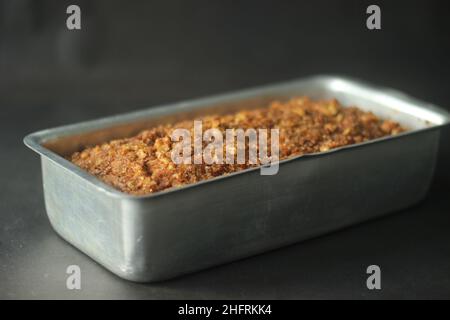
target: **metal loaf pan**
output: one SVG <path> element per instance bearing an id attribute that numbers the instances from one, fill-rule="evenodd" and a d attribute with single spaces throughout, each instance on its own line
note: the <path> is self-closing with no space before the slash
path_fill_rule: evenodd
<path id="1" fill-rule="evenodd" d="M 413 205 L 425 196 L 433 175 L 441 127 L 450 122 L 446 111 L 393 90 L 338 77 L 316 76 L 310 78 L 257 88 L 224 95 L 179 103 L 97 120 L 40 131 L 29 135 L 24 140 L 26 145 L 41 155 L 46 210 L 53 228 L 65 239 L 120 277 L 135 281 L 145 282 L 165 279 L 256 254 L 313 237 L 398 210 Z M 356 105 L 380 116 L 398 121 L 411 130 L 405 133 L 315 154 L 302 156 L 280 162 L 279 174 L 263 177 L 258 169 L 252 169 L 173 190 L 169 190 L 145 196 L 128 195 L 116 190 L 69 162 L 63 157 L 85 146 L 134 134 L 147 127 L 161 122 L 172 121 L 212 112 L 223 112 L 262 105 L 274 99 L 284 100 L 297 95 L 307 95 L 313 98 L 337 98 L 344 105 Z"/>

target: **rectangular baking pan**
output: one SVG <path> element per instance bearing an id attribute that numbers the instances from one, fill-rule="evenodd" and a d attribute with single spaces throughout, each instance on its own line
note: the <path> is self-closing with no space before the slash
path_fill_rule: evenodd
<path id="1" fill-rule="evenodd" d="M 444 110 L 390 89 L 377 87 L 357 81 L 334 76 L 316 76 L 308 78 L 207 98 L 189 101 L 37 132 L 24 137 L 25 144 L 41 155 L 46 210 L 53 228 L 65 239 L 120 277 L 134 281 L 147 282 L 165 279 L 256 254 L 313 237 L 383 215 L 413 205 L 424 197 L 432 179 L 439 142 L 440 129 L 449 122 L 449 114 Z M 173 190 L 168 190 L 144 196 L 133 196 L 116 190 L 63 158 L 85 146 L 99 143 L 115 138 L 130 136 L 145 128 L 162 122 L 173 121 L 209 113 L 219 113 L 264 105 L 274 99 L 284 100 L 298 95 L 307 95 L 315 99 L 336 98 L 344 105 L 355 105 L 374 112 L 378 116 L 395 120 L 408 127 L 410 131 L 391 137 L 382 138 L 321 153 L 301 156 L 281 161 L 278 174 L 270 176 L 260 175 L 259 169 L 252 169 Z"/>

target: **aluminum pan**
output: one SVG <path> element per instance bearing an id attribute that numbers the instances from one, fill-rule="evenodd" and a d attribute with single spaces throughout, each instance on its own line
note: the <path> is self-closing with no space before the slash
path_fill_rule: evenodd
<path id="1" fill-rule="evenodd" d="M 46 209 L 52 226 L 65 239 L 111 271 L 124 278 L 136 281 L 156 281 L 237 259 L 323 234 L 409 206 L 423 198 L 433 175 L 439 137 L 439 128 L 449 122 L 448 112 L 387 89 L 380 89 L 341 78 L 322 76 L 215 97 L 203 99 L 42 131 L 26 137 L 24 142 L 41 154 Z M 76 148 L 86 143 L 95 143 L 112 135 L 130 134 L 148 124 L 144 119 L 163 121 L 171 116 L 214 112 L 224 108 L 230 110 L 253 101 L 257 106 L 263 99 L 282 98 L 302 94 L 318 98 L 336 97 L 345 104 L 353 104 L 373 110 L 376 114 L 397 120 L 413 130 L 406 133 L 320 153 L 284 160 L 277 175 L 263 177 L 253 169 L 146 196 L 133 196 L 117 191 L 63 158 L 65 147 Z"/>
<path id="2" fill-rule="evenodd" d="M 146 195 L 132 195 L 124 193 L 108 185 L 45 146 L 50 141 L 58 141 L 74 135 L 86 133 L 94 133 L 104 129 L 109 130 L 118 126 L 125 126 L 144 119 L 159 118 L 174 114 L 192 114 L 191 110 L 203 110 L 205 114 L 219 110 L 234 102 L 240 102 L 245 106 L 245 101 L 254 98 L 265 97 L 264 102 L 276 98 L 286 98 L 286 96 L 300 95 L 307 91 L 309 97 L 336 98 L 344 105 L 349 104 L 356 105 L 360 108 L 370 110 L 376 107 L 375 115 L 395 120 L 411 129 L 394 137 L 390 136 L 333 149 L 326 152 L 307 154 L 280 161 L 280 166 L 286 162 L 294 161 L 301 157 L 314 157 L 319 154 L 334 153 L 344 150 L 381 142 L 390 139 L 395 139 L 427 130 L 434 130 L 450 123 L 450 113 L 440 107 L 419 100 L 393 89 L 374 86 L 364 82 L 342 77 L 321 75 L 308 78 L 254 88 L 226 94 L 155 107 L 139 111 L 43 130 L 27 135 L 24 139 L 24 143 L 30 148 L 36 152 L 95 185 L 98 191 L 102 192 L 114 197 L 131 198 L 144 198 L 157 197 L 163 193 L 177 192 L 219 179 L 230 179 L 250 171 L 259 170 L 258 168 L 253 168 L 188 185 L 179 188 L 169 189 Z M 144 121 L 141 130 L 147 126 Z M 385 108 L 376 108 L 377 104 Z"/>

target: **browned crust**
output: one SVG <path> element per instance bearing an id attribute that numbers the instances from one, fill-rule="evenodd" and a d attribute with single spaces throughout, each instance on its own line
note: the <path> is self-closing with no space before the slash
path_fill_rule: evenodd
<path id="1" fill-rule="evenodd" d="M 389 135 L 395 135 L 405 130 L 396 122 L 380 119 L 370 112 L 365 112 L 355 107 L 342 107 L 337 100 L 329 100 L 313 101 L 306 97 L 297 97 L 283 103 L 275 101 L 269 106 L 251 110 L 246 110 L 226 115 L 213 115 L 201 117 L 203 129 L 218 128 L 223 132 L 231 128 L 253 129 L 266 128 L 278 128 L 280 132 L 280 160 L 303 154 L 321 152 L 338 147 L 357 143 Z M 177 187 L 248 168 L 255 165 L 247 164 L 186 164 L 176 165 L 171 158 L 173 144 L 170 137 L 174 128 L 184 128 L 192 131 L 193 120 L 178 122 L 178 123 L 162 125 L 142 131 L 134 137 L 115 140 L 76 152 L 69 158 L 72 162 L 96 176 L 103 181 L 124 192 L 139 195 L 151 193 L 173 187 Z"/>

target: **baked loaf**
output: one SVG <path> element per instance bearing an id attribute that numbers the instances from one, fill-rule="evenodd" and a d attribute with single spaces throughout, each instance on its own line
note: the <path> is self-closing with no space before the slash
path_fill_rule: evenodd
<path id="1" fill-rule="evenodd" d="M 401 125 L 393 121 L 380 119 L 371 112 L 365 112 L 355 107 L 342 107 L 337 100 L 326 100 L 314 101 L 306 97 L 298 97 L 285 102 L 274 101 L 269 106 L 222 115 L 210 115 L 194 119 L 202 121 L 203 130 L 217 128 L 223 132 L 227 129 L 240 128 L 245 130 L 251 128 L 279 129 L 279 156 L 280 160 L 304 154 L 322 152 L 335 148 L 399 133 L 405 130 Z M 171 157 L 171 153 L 174 143 L 171 139 L 172 131 L 178 127 L 193 131 L 193 119 L 176 123 L 160 125 L 141 132 L 133 137 L 115 140 L 87 148 L 70 156 L 72 162 L 96 176 L 103 181 L 124 192 L 136 195 L 141 195 L 190 184 L 259 165 L 250 163 L 240 164 L 175 164 Z"/>

